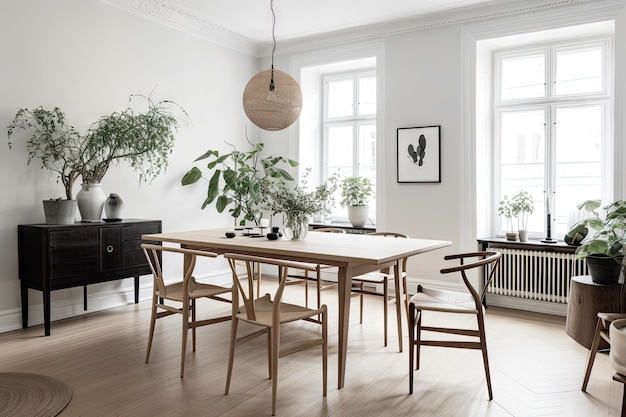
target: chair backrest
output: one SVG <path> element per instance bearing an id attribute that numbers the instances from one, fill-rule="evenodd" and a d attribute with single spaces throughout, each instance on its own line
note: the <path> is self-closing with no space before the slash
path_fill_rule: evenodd
<path id="1" fill-rule="evenodd" d="M 240 297 L 244 304 L 247 320 L 256 321 L 257 314 L 255 307 L 254 283 L 252 279 L 246 279 L 253 276 L 254 264 L 274 265 L 278 267 L 278 272 L 279 284 L 274 293 L 273 302 L 273 314 L 275 323 L 280 321 L 280 304 L 287 280 L 288 268 L 295 268 L 310 271 L 315 271 L 315 265 L 276 259 L 232 253 L 227 253 L 223 255 L 229 262 L 233 276 L 233 314 L 239 312 L 239 303 Z M 240 277 L 237 270 L 237 265 L 243 262 L 244 263 L 247 275 Z M 269 293 L 264 296 L 272 300 L 271 296 Z M 242 283 L 243 279 L 247 280 L 247 286 Z"/>
<path id="2" fill-rule="evenodd" d="M 331 227 L 325 227 L 321 228 L 318 228 L 313 230 L 313 231 L 318 232 L 337 233 L 346 233 L 345 229 L 341 228 Z"/>
<path id="3" fill-rule="evenodd" d="M 158 291 L 162 297 L 167 297 L 167 289 L 164 280 L 162 265 L 162 253 L 167 252 L 183 254 L 185 257 L 183 271 L 184 292 L 185 291 L 195 268 L 197 256 L 201 256 L 205 257 L 214 258 L 218 256 L 216 253 L 176 247 L 170 247 L 152 244 L 145 244 L 144 242 L 141 246 L 150 268 L 153 275 L 154 287 L 154 291 Z"/>
<path id="4" fill-rule="evenodd" d="M 395 238 L 409 238 L 409 236 L 405 234 L 396 232 L 372 232 L 374 233 L 369 233 L 365 235 L 368 236 L 381 236 Z M 402 260 L 402 269 L 405 273 L 407 267 L 408 257 L 404 257 Z M 384 268 L 380 271 L 386 274 L 390 274 L 390 268 Z"/>
<path id="5" fill-rule="evenodd" d="M 443 258 L 446 260 L 458 259 L 461 265 L 442 269 L 439 271 L 443 274 L 455 272 L 460 272 L 465 285 L 474 298 L 476 304 L 476 308 L 480 309 L 487 289 L 496 271 L 502 255 L 498 252 L 492 251 L 480 251 L 476 252 L 448 255 Z M 484 267 L 485 271 L 484 276 L 485 278 L 480 295 L 476 290 L 467 277 L 466 271 L 477 267 Z M 465 260 L 479 258 L 471 263 L 465 263 Z"/>

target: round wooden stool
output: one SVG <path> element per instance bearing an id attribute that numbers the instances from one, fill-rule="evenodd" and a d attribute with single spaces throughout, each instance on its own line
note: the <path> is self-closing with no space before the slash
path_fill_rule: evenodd
<path id="1" fill-rule="evenodd" d="M 592 343 L 598 312 L 616 313 L 620 312 L 621 307 L 620 296 L 622 284 L 610 285 L 599 284 L 592 281 L 590 276 L 586 275 L 584 276 L 574 276 L 571 280 L 566 321 L 566 333 L 579 343 L 589 349 Z M 608 348 L 608 344 L 602 339 L 599 349 L 604 349 Z"/>

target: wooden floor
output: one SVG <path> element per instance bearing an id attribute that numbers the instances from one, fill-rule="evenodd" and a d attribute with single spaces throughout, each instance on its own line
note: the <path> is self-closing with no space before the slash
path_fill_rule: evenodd
<path id="1" fill-rule="evenodd" d="M 398 353 L 394 321 L 390 321 L 390 345 L 383 348 L 382 298 L 367 295 L 365 323 L 359 326 L 356 301 L 352 308 L 345 389 L 337 390 L 336 292 L 327 291 L 323 298 L 330 308 L 331 330 L 328 397 L 322 397 L 320 351 L 316 348 L 280 359 L 277 416 L 482 416 L 500 417 L 505 416 L 619 416 L 623 385 L 613 382 L 607 354 L 599 354 L 586 394 L 580 391 L 588 351 L 564 333 L 564 318 L 493 308 L 488 309 L 486 323 L 495 400 L 488 400 L 480 352 L 428 347 L 423 348 L 422 368 L 416 372 L 415 394 L 408 395 L 408 352 Z M 158 321 L 150 364 L 143 363 L 149 323 L 149 303 L 143 302 L 52 323 L 52 336 L 44 338 L 42 326 L 0 334 L 0 371 L 40 373 L 60 379 L 72 387 L 74 396 L 60 417 L 81 416 L 270 416 L 271 384 L 267 377 L 265 337 L 255 339 L 238 348 L 230 395 L 223 395 L 228 351 L 229 322 L 198 329 L 199 345 L 196 353 L 188 352 L 185 379 L 179 379 L 180 325 L 179 316 Z M 282 342 L 287 343 L 307 331 L 309 324 L 303 323 L 284 329 Z M 201 301 L 201 312 L 219 314 L 229 312 L 229 305 Z M 302 287 L 295 286 L 287 288 L 289 300 L 302 299 Z M 445 315 L 429 314 L 423 320 L 449 321 Z"/>

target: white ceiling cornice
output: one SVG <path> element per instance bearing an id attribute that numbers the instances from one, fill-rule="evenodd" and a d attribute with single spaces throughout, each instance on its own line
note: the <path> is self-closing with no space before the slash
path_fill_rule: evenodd
<path id="1" fill-rule="evenodd" d="M 414 16 L 337 31 L 301 38 L 279 40 L 276 54 L 286 53 L 343 44 L 356 41 L 371 40 L 382 37 L 454 24 L 474 22 L 480 20 L 532 12 L 584 3 L 600 2 L 603 0 L 527 0 L 523 2 L 516 0 L 497 0 L 483 5 L 454 9 L 443 12 Z M 194 15 L 176 6 L 169 0 L 99 0 L 105 3 L 112 5 L 172 27 L 256 57 L 269 56 L 271 49 L 271 44 L 258 42 L 221 27 L 207 20 Z"/>

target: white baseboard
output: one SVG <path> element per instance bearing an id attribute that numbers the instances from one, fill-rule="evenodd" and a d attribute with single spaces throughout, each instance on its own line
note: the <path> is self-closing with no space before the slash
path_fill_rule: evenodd
<path id="1" fill-rule="evenodd" d="M 87 301 L 88 310 L 83 310 L 83 295 L 82 288 L 78 287 L 74 290 L 64 291 L 68 296 L 62 299 L 52 300 L 51 305 L 51 326 L 54 327 L 54 321 L 130 304 L 134 303 L 134 286 L 132 278 L 124 281 L 123 286 L 117 287 L 121 281 L 112 281 L 113 286 L 108 283 L 96 284 L 87 287 L 88 294 Z M 43 324 L 43 303 L 40 290 L 29 290 L 30 298 L 28 313 L 28 323 L 29 327 Z M 22 319 L 21 308 L 0 311 L 0 333 L 22 329 Z M 231 276 L 230 269 L 216 270 L 210 275 L 197 276 L 197 280 L 201 281 L 208 278 L 212 278 L 212 283 L 219 285 L 227 285 L 231 283 Z M 140 278 L 139 297 L 139 302 L 152 299 L 152 279 L 148 276 L 144 276 Z M 94 290 L 97 284 L 100 290 Z M 39 303 L 35 302 L 39 298 Z"/>

